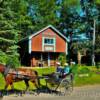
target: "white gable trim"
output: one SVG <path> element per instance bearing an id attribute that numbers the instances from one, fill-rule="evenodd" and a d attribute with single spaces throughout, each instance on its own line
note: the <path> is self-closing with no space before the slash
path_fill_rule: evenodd
<path id="1" fill-rule="evenodd" d="M 29 36 L 29 39 L 33 39 L 31 38 L 37 35 L 43 31 L 49 28 L 51 28 L 55 31 L 66 40 L 67 43 L 68 41 L 68 40 L 64 35 L 51 25 L 48 25 L 48 26 L 37 32 Z"/>

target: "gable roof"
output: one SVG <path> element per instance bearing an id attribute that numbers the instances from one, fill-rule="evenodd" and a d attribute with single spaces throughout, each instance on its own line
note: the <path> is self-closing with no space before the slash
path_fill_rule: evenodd
<path id="1" fill-rule="evenodd" d="M 50 28 L 56 32 L 57 33 L 68 42 L 68 38 L 66 37 L 59 31 L 54 27 L 51 25 L 49 25 L 47 26 L 33 34 L 27 37 L 22 39 L 21 41 L 28 40 L 28 39 L 32 39 L 32 37 L 33 37 L 44 31 L 49 28 Z"/>
<path id="2" fill-rule="evenodd" d="M 42 32 L 43 31 L 49 28 L 50 28 L 60 35 L 60 36 L 66 40 L 68 39 L 59 31 L 54 27 L 51 25 L 49 25 L 47 26 L 41 30 L 29 36 L 29 40 L 30 39 L 35 36 Z"/>

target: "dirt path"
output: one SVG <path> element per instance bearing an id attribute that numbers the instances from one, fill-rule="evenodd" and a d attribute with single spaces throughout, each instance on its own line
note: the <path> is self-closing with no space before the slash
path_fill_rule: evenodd
<path id="1" fill-rule="evenodd" d="M 89 86 L 79 87 L 75 87 L 73 92 L 72 93 L 67 95 L 68 96 L 62 96 L 47 94 L 41 93 L 41 94 L 37 96 L 33 95 L 27 95 L 29 94 L 26 95 L 21 96 L 23 97 L 19 96 L 13 96 L 15 95 L 11 96 L 5 96 L 1 99 L 4 100 L 51 100 L 49 99 L 56 100 L 100 100 L 100 85 L 95 85 L 93 86 Z"/>

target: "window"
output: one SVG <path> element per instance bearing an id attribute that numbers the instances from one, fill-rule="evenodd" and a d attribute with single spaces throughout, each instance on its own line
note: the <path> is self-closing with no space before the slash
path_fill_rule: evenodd
<path id="1" fill-rule="evenodd" d="M 44 40 L 44 44 L 54 44 L 54 39 L 50 38 L 45 38 Z"/>

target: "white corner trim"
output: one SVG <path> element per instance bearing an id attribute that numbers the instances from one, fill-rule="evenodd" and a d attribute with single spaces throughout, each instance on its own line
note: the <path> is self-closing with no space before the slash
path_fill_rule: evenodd
<path id="1" fill-rule="evenodd" d="M 56 50 L 56 38 L 54 37 L 42 37 L 42 51 L 44 51 L 44 45 L 47 45 L 55 47 L 54 48 L 54 53 Z M 45 38 L 49 39 L 53 39 L 54 41 L 54 43 L 52 44 L 46 44 L 44 43 L 44 39 L 47 39 Z"/>
<path id="2" fill-rule="evenodd" d="M 54 52 L 56 52 L 56 38 L 54 38 Z"/>
<path id="3" fill-rule="evenodd" d="M 42 51 L 44 51 L 44 37 L 42 37 Z"/>
<path id="4" fill-rule="evenodd" d="M 31 54 L 32 46 L 31 37 L 29 37 L 29 54 Z"/>
<path id="5" fill-rule="evenodd" d="M 48 66 L 50 66 L 50 53 L 48 51 Z"/>
<path id="6" fill-rule="evenodd" d="M 68 42 L 66 40 L 66 55 L 68 55 Z"/>

